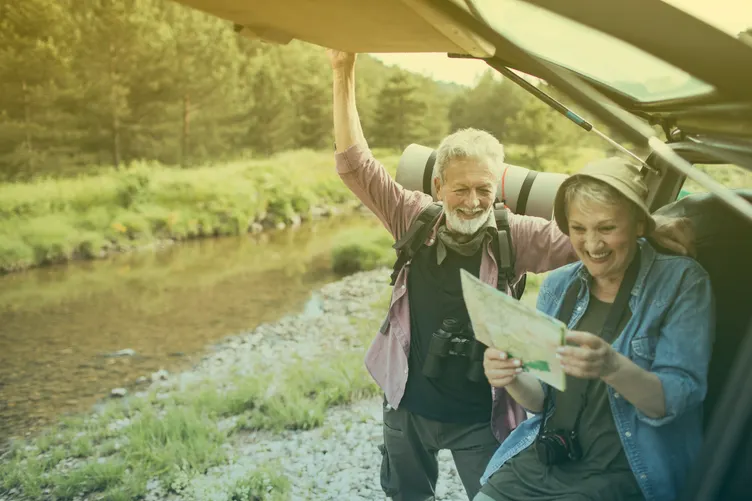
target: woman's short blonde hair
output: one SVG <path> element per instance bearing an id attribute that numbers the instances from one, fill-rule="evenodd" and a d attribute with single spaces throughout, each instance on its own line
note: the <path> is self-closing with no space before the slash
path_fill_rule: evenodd
<path id="1" fill-rule="evenodd" d="M 568 214 L 570 208 L 575 202 L 587 208 L 597 206 L 611 206 L 618 205 L 623 207 L 630 212 L 630 216 L 635 225 L 641 222 L 646 218 L 640 208 L 617 190 L 608 184 L 593 178 L 582 176 L 578 176 L 565 186 L 564 199 L 565 212 Z"/>

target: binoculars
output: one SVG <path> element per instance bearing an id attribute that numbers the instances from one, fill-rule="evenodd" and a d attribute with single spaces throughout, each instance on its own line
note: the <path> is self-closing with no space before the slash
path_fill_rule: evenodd
<path id="1" fill-rule="evenodd" d="M 423 375 L 430 378 L 440 378 L 447 357 L 454 356 L 466 357 L 468 361 L 468 367 L 465 374 L 468 379 L 474 382 L 481 382 L 485 380 L 483 365 L 483 357 L 486 346 L 476 340 L 470 323 L 463 324 L 454 318 L 446 318 L 442 323 L 441 327 L 432 334 L 427 356 L 422 369 Z"/>

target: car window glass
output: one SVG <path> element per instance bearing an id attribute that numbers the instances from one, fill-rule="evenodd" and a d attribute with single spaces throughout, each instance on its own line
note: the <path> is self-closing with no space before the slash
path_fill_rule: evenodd
<path id="1" fill-rule="evenodd" d="M 752 189 L 752 171 L 730 164 L 713 165 L 707 164 L 695 164 L 694 166 L 708 175 L 718 182 L 731 189 Z M 709 191 L 692 180 L 688 178 L 682 187 L 678 199 L 692 193 L 706 192 Z"/>
<path id="2" fill-rule="evenodd" d="M 474 0 L 475 5 L 494 29 L 521 47 L 542 58 L 589 77 L 643 102 L 657 101 L 701 95 L 714 90 L 712 86 L 691 76 L 682 70 L 639 49 L 630 44 L 602 32 L 549 11 L 518 0 Z"/>

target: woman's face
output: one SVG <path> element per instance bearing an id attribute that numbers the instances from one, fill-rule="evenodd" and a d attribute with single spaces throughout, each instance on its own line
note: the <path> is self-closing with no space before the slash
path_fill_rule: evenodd
<path id="1" fill-rule="evenodd" d="M 644 223 L 636 222 L 632 212 L 626 202 L 604 205 L 596 203 L 582 203 L 576 196 L 568 208 L 569 233 L 571 241 L 578 256 L 591 275 L 597 279 L 618 279 L 622 278 L 632 258 L 637 245 L 637 239 L 644 233 Z"/>

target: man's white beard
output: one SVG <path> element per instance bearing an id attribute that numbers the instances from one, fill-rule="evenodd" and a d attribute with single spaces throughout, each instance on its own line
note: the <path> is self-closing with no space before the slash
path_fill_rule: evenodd
<path id="1" fill-rule="evenodd" d="M 447 227 L 450 231 L 466 235 L 473 235 L 482 227 L 488 218 L 492 208 L 490 206 L 489 209 L 478 214 L 478 216 L 472 219 L 463 219 L 458 213 L 457 209 L 446 212 Z"/>

